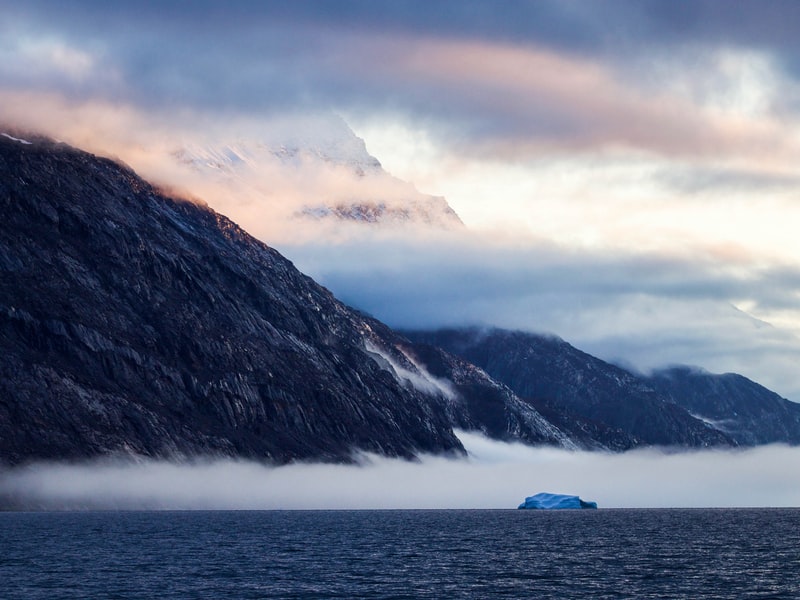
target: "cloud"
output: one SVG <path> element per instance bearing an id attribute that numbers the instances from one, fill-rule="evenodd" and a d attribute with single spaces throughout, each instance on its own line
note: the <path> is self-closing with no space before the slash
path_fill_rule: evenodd
<path id="1" fill-rule="evenodd" d="M 132 105 L 101 101 L 73 102 L 56 95 L 0 91 L 0 104 L 6 121 L 16 129 L 48 132 L 53 137 L 94 153 L 119 159 L 153 184 L 179 196 L 199 200 L 245 227 L 249 233 L 270 244 L 291 241 L 345 238 L 362 224 L 308 217 L 332 208 L 356 205 L 380 206 L 397 214 L 395 226 L 402 230 L 404 213 L 417 211 L 420 222 L 427 218 L 435 225 L 456 226 L 458 220 L 448 221 L 445 200 L 421 193 L 414 185 L 389 175 L 344 121 L 332 112 L 290 112 L 254 118 L 243 116 L 215 117 L 190 110 L 149 114 Z"/>
<path id="2" fill-rule="evenodd" d="M 142 2 L 130 5 L 101 5 L 95 2 L 76 3 L 61 11 L 47 3 L 31 3 L 10 9 L 0 71 L 0 86 L 8 91 L 48 93 L 77 102 L 113 102 L 166 117 L 180 111 L 255 116 L 300 109 L 403 115 L 409 121 L 424 123 L 441 142 L 461 154 L 515 158 L 559 151 L 602 151 L 621 147 L 673 156 L 728 156 L 750 158 L 797 152 L 785 133 L 786 115 L 779 121 L 765 114 L 755 118 L 708 109 L 680 91 L 681 86 L 702 86 L 718 68 L 719 45 L 711 46 L 702 35 L 713 27 L 697 25 L 691 59 L 671 48 L 675 40 L 674 17 L 693 12 L 617 3 L 603 9 L 553 3 L 521 3 L 512 11 L 498 11 L 475 4 L 448 3 L 419 12 L 414 1 L 377 7 L 362 2 L 338 3 L 335 11 L 320 2 L 295 8 L 269 5 L 196 3 L 189 11 Z M 653 62 L 673 65 L 666 78 L 647 72 Z M 751 37 L 741 32 L 743 46 L 725 45 L 725 52 L 751 51 Z M 608 31 L 597 25 L 600 9 L 605 23 L 617 23 Z M 653 38 L 638 33 L 644 23 Z M 709 17 L 707 9 L 701 9 L 697 18 Z M 606 48 L 625 49 L 613 55 Z M 125 21 L 124 32 L 115 25 Z"/>
<path id="3" fill-rule="evenodd" d="M 686 255 L 567 249 L 548 242 L 500 241 L 484 234 L 453 234 L 428 238 L 406 239 L 368 238 L 331 245 L 279 246 L 282 252 L 341 299 L 397 328 L 420 328 L 468 325 L 487 325 L 556 334 L 585 351 L 644 370 L 677 363 L 695 364 L 716 372 L 738 372 L 796 401 L 800 399 L 794 370 L 800 355 L 800 322 L 796 310 L 791 310 L 784 327 L 776 327 L 752 315 L 777 309 L 800 294 L 799 269 L 768 269 L 759 262 L 687 251 Z"/>
<path id="4" fill-rule="evenodd" d="M 793 191 L 800 187 L 800 177 L 792 174 L 778 173 L 771 173 L 755 170 L 718 167 L 698 167 L 674 168 L 665 169 L 656 176 L 656 181 L 673 191 L 683 194 L 697 194 L 705 192 L 720 193 L 767 193 L 777 191 Z"/>
<path id="5" fill-rule="evenodd" d="M 620 454 L 573 452 L 494 442 L 476 434 L 458 433 L 472 456 L 461 460 L 427 456 L 415 463 L 366 455 L 361 465 L 329 465 L 308 463 L 277 467 L 244 461 L 214 460 L 179 463 L 146 460 L 137 462 L 105 460 L 77 464 L 39 463 L 0 472 L 0 500 L 28 508 L 115 509 L 370 509 L 399 508 L 514 508 L 524 497 L 540 491 L 577 494 L 598 502 L 601 508 L 626 507 L 697 507 L 800 506 L 800 477 L 792 467 L 800 457 L 799 449 L 775 446 L 737 452 L 708 451 L 668 454 L 653 449 Z"/>
<path id="6" fill-rule="evenodd" d="M 759 118 L 709 109 L 674 91 L 670 85 L 644 87 L 611 64 L 584 57 L 569 56 L 538 47 L 421 38 L 382 42 L 384 50 L 377 58 L 386 71 L 366 67 L 361 78 L 375 82 L 376 73 L 387 73 L 387 81 L 379 81 L 389 91 L 397 85 L 409 91 L 406 101 L 416 112 L 438 120 L 445 136 L 459 153 L 506 158 L 521 158 L 560 151 L 583 152 L 624 148 L 670 156 L 747 156 L 788 151 L 781 124 L 764 117 Z"/>
<path id="7" fill-rule="evenodd" d="M 442 0 L 433 6 L 418 0 L 401 0 L 387 4 L 377 4 L 368 0 L 342 0 L 333 6 L 325 0 L 308 0 L 298 3 L 270 4 L 239 2 L 222 6 L 211 0 L 194 1 L 191 11 L 182 6 L 147 0 L 118 5 L 94 0 L 75 2 L 71 10 L 58 11 L 48 0 L 30 0 L 23 5 L 15 3 L 5 8 L 11 14 L 34 15 L 37 19 L 61 20 L 72 28 L 91 31 L 98 24 L 109 25 L 120 20 L 180 30 L 195 30 L 216 25 L 221 35 L 226 35 L 237 26 L 259 28 L 271 22 L 286 26 L 310 25 L 353 31 L 427 32 L 452 37 L 523 41 L 532 39 L 564 49 L 594 53 L 630 40 L 660 45 L 684 43 L 688 40 L 705 39 L 712 43 L 767 45 L 777 47 L 799 45 L 791 21 L 800 11 L 792 0 L 774 0 L 765 4 L 738 2 L 721 12 L 715 0 L 698 0 L 689 4 L 664 3 L 658 0 L 616 1 L 604 4 L 542 0 L 516 2 L 502 11 L 479 0 Z"/>

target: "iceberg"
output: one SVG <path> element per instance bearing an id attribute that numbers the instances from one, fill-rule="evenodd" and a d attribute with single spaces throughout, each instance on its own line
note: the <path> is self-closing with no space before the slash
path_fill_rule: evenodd
<path id="1" fill-rule="evenodd" d="M 583 501 L 579 496 L 548 493 L 539 493 L 529 497 L 526 497 L 524 502 L 517 507 L 520 509 L 542 509 L 546 510 L 565 509 L 597 509 L 597 502 Z"/>

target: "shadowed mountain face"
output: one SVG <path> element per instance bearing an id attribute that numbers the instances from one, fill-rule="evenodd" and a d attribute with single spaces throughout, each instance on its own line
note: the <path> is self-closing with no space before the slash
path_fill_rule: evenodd
<path id="1" fill-rule="evenodd" d="M 450 329 L 431 332 L 405 332 L 412 341 L 438 346 L 485 370 L 492 378 L 503 383 L 534 407 L 557 427 L 585 446 L 596 446 L 622 450 L 643 445 L 698 447 L 736 445 L 734 439 L 692 415 L 685 409 L 670 401 L 645 380 L 576 349 L 558 338 L 504 330 Z"/>
<path id="2" fill-rule="evenodd" d="M 742 445 L 754 445 L 776 443 L 800 444 L 800 404 L 791 402 L 762 386 L 740 375 L 730 373 L 721 375 L 716 375 L 687 367 L 674 367 L 658 371 L 648 378 L 648 382 L 658 391 L 673 402 L 699 417 L 712 423 Z"/>
<path id="3" fill-rule="evenodd" d="M 368 321 L 339 302 L 326 290 L 297 271 L 290 262 L 209 208 L 166 197 L 121 165 L 44 139 L 0 135 L 0 461 L 13 464 L 32 459 L 75 458 L 118 453 L 152 456 L 226 455 L 285 462 L 296 459 L 347 460 L 355 449 L 409 458 L 420 452 L 464 452 L 453 433 L 442 395 L 418 390 L 376 358 L 376 351 L 403 365 L 406 358 L 372 329 Z"/>

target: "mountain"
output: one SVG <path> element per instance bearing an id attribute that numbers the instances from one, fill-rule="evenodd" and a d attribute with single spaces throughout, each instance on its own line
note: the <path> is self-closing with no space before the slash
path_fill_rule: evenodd
<path id="1" fill-rule="evenodd" d="M 410 458 L 422 453 L 463 453 L 452 427 L 482 432 L 494 438 L 567 448 L 584 447 L 483 370 L 436 347 L 413 343 L 383 324 L 344 305 L 280 255 L 207 206 L 167 196 L 122 165 L 37 136 L 12 132 L 0 136 L 0 299 L 0 463 L 14 464 L 37 459 L 67 459 L 120 454 L 162 457 L 237 456 L 281 463 L 299 459 L 350 460 L 356 450 Z"/>
<path id="2" fill-rule="evenodd" d="M 223 194 L 246 200 L 245 205 L 220 199 L 223 208 L 230 209 L 234 218 L 238 211 L 256 206 L 266 215 L 283 220 L 325 231 L 326 226 L 345 223 L 394 228 L 409 226 L 459 230 L 464 224 L 444 198 L 421 193 L 411 184 L 390 175 L 342 119 L 334 115 L 321 114 L 296 120 L 288 117 L 268 124 L 257 132 L 249 132 L 245 135 L 221 134 L 219 138 L 184 144 L 171 151 L 171 159 L 188 174 L 182 179 L 199 196 L 208 191 L 209 186 L 221 188 Z"/>
<path id="3" fill-rule="evenodd" d="M 739 444 L 749 446 L 774 443 L 800 444 L 800 405 L 785 399 L 764 387 L 740 375 L 732 373 L 717 375 L 695 368 L 680 366 L 657 371 L 646 379 L 657 391 L 673 402 L 727 434 Z"/>
<path id="4" fill-rule="evenodd" d="M 403 332 L 410 340 L 442 348 L 485 370 L 492 378 L 505 384 L 518 396 L 534 407 L 554 425 L 583 445 L 621 450 L 648 445 L 689 447 L 725 446 L 736 445 L 736 440 L 728 434 L 698 418 L 660 393 L 647 381 L 624 370 L 578 350 L 559 338 L 498 329 L 478 329 L 472 328 Z"/>
<path id="5" fill-rule="evenodd" d="M 164 195 L 121 164 L 61 144 L 6 129 L 0 140 L 0 362 L 0 462 L 14 464 L 37 459 L 67 459 L 116 454 L 181 457 L 203 455 L 248 457 L 281 463 L 298 459 L 347 460 L 358 450 L 410 458 L 422 452 L 462 452 L 439 392 L 419 389 L 387 367 L 385 356 L 415 375 L 419 370 L 371 327 L 370 321 L 343 305 L 274 250 L 248 235 L 229 219 L 204 206 Z"/>
<path id="6" fill-rule="evenodd" d="M 478 431 L 496 439 L 571 449 L 623 450 L 646 445 L 689 447 L 749 445 L 779 441 L 798 444 L 798 407 L 739 375 L 716 376 L 679 367 L 642 378 L 584 353 L 557 338 L 510 331 L 469 329 L 401 333 L 343 304 L 276 252 L 209 207 L 165 194 L 120 164 L 41 137 L 6 129 L 0 132 L 0 421 L 0 465 L 47 459 L 74 459 L 114 455 L 184 458 L 203 456 L 232 456 L 282 463 L 298 460 L 349 461 L 359 450 L 410 459 L 422 453 L 464 454 L 453 428 Z"/>

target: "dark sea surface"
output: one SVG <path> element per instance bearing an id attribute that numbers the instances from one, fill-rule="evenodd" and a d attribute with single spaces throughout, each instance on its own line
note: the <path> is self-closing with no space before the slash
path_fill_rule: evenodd
<path id="1" fill-rule="evenodd" d="M 51 600 L 62 598 L 491 598 L 800 598 L 800 509 L 604 509 L 556 512 L 501 510 L 88 512 L 0 512 L 0 597 L 6 600 L 36 598 Z"/>

